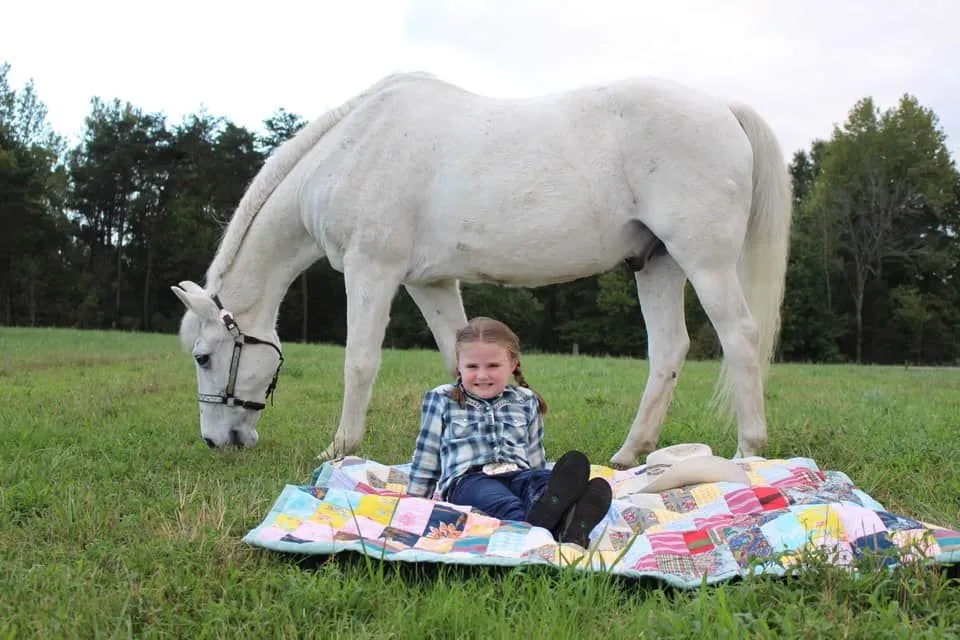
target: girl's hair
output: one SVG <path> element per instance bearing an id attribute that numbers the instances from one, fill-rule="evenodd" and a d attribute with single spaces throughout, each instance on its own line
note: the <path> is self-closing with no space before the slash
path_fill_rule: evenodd
<path id="1" fill-rule="evenodd" d="M 530 387 L 523 374 L 520 365 L 520 353 L 519 340 L 515 333 L 504 323 L 487 317 L 475 317 L 456 333 L 456 339 L 455 348 L 458 355 L 462 345 L 479 342 L 495 344 L 505 349 L 513 360 L 517 360 L 517 365 L 512 373 L 518 385 L 532 391 L 538 400 L 539 408 L 542 414 L 547 414 L 547 405 L 541 395 Z M 465 397 L 461 384 L 461 380 L 458 373 L 455 388 L 450 396 L 462 407 L 465 401 Z"/>

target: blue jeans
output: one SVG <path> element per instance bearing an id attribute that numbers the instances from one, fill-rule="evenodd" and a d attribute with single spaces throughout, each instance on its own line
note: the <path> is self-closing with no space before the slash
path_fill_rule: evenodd
<path id="1" fill-rule="evenodd" d="M 545 468 L 523 470 L 507 475 L 493 477 L 478 473 L 470 473 L 457 479 L 447 498 L 450 503 L 472 506 L 493 517 L 503 520 L 524 521 L 532 506 L 542 495 L 547 486 L 551 471 Z"/>

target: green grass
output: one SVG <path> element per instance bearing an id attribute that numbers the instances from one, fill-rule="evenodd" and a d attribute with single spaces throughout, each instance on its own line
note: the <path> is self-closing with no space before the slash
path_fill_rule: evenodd
<path id="1" fill-rule="evenodd" d="M 1 328 L 0 333 L 0 638 L 201 637 L 557 637 L 942 637 L 960 634 L 960 589 L 941 572 L 917 567 L 856 577 L 825 566 L 792 580 L 758 578 L 691 591 L 660 589 L 657 584 L 541 568 L 496 569 L 382 563 L 353 554 L 306 560 L 247 547 L 239 539 L 262 519 L 285 483 L 305 483 L 338 422 L 342 392 L 342 348 L 290 344 L 275 403 L 261 419 L 261 442 L 254 450 L 211 452 L 200 442 L 193 367 L 174 336 Z M 842 470 L 889 509 L 955 528 L 960 526 L 960 370 L 777 365 L 768 380 L 769 457 L 810 456 L 824 468 Z M 646 374 L 645 361 L 531 354 L 523 358 L 526 377 L 548 400 L 547 449 L 551 458 L 574 446 L 602 463 L 619 447 L 635 412 Z M 385 352 L 360 455 L 388 463 L 408 460 L 417 431 L 422 391 L 446 379 L 436 352 Z M 702 440 L 727 457 L 735 451 L 735 428 L 719 424 L 706 411 L 718 364 L 687 364 L 660 444 Z"/>

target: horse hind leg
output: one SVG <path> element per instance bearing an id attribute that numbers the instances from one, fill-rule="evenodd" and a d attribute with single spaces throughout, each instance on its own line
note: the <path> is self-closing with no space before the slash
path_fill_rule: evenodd
<path id="1" fill-rule="evenodd" d="M 758 455 L 766 445 L 767 433 L 763 393 L 762 369 L 759 360 L 759 338 L 757 325 L 748 307 L 744 293 L 735 265 L 730 265 L 724 268 L 693 270 L 688 275 L 703 308 L 717 332 L 723 350 L 724 364 L 723 379 L 721 383 L 721 400 L 727 390 L 732 391 L 735 411 L 738 424 L 738 456 Z"/>
<path id="2" fill-rule="evenodd" d="M 378 264 L 368 258 L 345 262 L 344 276 L 347 302 L 347 334 L 344 365 L 344 396 L 340 422 L 332 443 L 318 456 L 322 461 L 353 453 L 362 441 L 365 430 L 365 419 L 374 383 L 382 358 L 382 347 L 388 323 L 391 304 L 400 282 L 402 270 L 391 266 Z"/>
<path id="3" fill-rule="evenodd" d="M 406 284 L 405 288 L 419 309 L 434 337 L 437 346 L 444 358 L 447 369 L 452 377 L 456 377 L 457 370 L 456 366 L 455 337 L 458 330 L 466 325 L 467 321 L 457 280 L 444 280 L 427 284 Z"/>
<path id="4" fill-rule="evenodd" d="M 638 294 L 647 332 L 649 369 L 647 382 L 637 414 L 623 445 L 610 461 L 612 466 L 622 468 L 632 467 L 640 456 L 656 449 L 664 419 L 689 347 L 689 339 L 684 318 L 684 287 L 687 276 L 668 253 L 656 253 L 635 275 Z"/>

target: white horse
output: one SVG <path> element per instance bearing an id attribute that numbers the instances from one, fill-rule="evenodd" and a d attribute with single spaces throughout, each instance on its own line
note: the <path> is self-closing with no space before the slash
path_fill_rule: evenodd
<path id="1" fill-rule="evenodd" d="M 531 286 L 560 283 L 607 271 L 624 259 L 633 269 L 649 340 L 649 376 L 632 428 L 611 464 L 628 467 L 656 444 L 689 344 L 684 318 L 683 287 L 688 278 L 720 339 L 725 358 L 717 397 L 731 400 L 738 422 L 738 454 L 759 454 L 767 439 L 762 380 L 779 330 L 791 218 L 791 189 L 783 155 L 771 128 L 750 107 L 724 102 L 663 80 L 633 79 L 530 99 L 496 99 L 474 95 L 428 74 L 394 74 L 303 128 L 267 161 L 240 202 L 208 270 L 204 289 L 190 281 L 171 288 L 187 307 L 179 335 L 196 361 L 203 441 L 212 447 L 255 444 L 259 412 L 275 382 L 283 358 L 275 328 L 281 299 L 297 275 L 323 257 L 344 274 L 348 309 L 342 415 L 334 438 L 321 457 L 351 454 L 361 442 L 393 296 L 402 283 L 421 311 L 452 376 L 455 372 L 454 332 L 466 323 L 459 281 Z"/>

